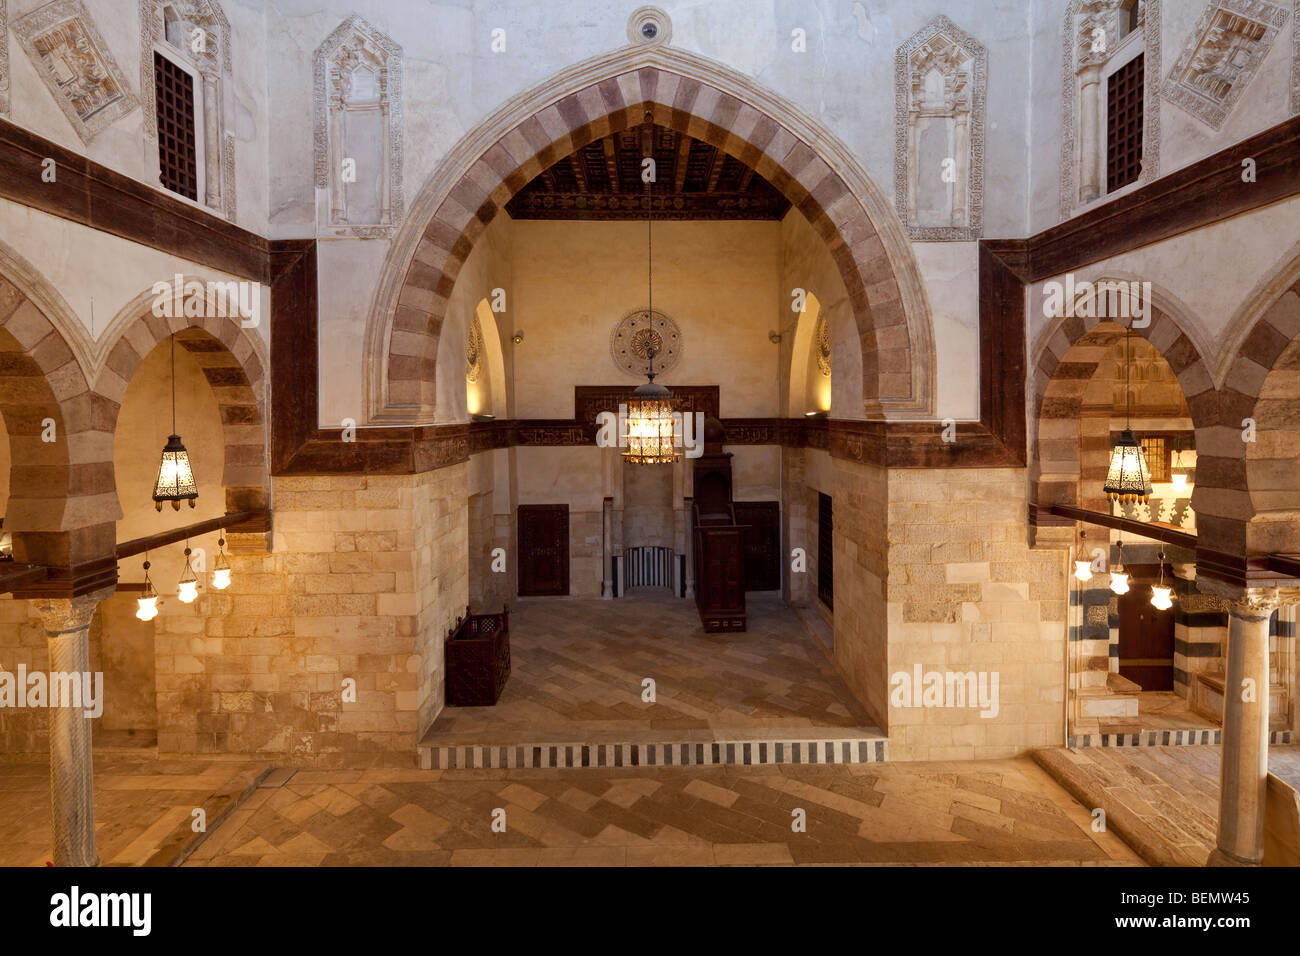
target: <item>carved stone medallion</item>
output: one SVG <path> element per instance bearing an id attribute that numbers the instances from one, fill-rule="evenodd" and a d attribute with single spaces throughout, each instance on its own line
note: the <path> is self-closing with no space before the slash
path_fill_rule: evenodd
<path id="1" fill-rule="evenodd" d="M 675 321 L 659 310 L 637 310 L 627 315 L 612 328 L 610 342 L 611 357 L 618 368 L 632 376 L 644 377 L 650 368 L 649 349 L 654 348 L 654 368 L 657 375 L 671 370 L 680 360 L 684 345 L 681 332 Z"/>

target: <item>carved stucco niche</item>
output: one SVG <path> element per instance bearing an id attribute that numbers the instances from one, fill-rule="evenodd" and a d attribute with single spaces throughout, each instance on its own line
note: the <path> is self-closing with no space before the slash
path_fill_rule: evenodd
<path id="1" fill-rule="evenodd" d="M 985 47 L 942 15 L 932 20 L 896 51 L 896 124 L 895 205 L 913 240 L 972 240 L 981 236 L 983 195 L 985 101 L 987 77 L 987 55 Z"/>
<path id="2" fill-rule="evenodd" d="M 1139 7 L 1139 21 L 1136 29 L 1121 37 L 1122 0 L 1070 0 L 1064 19 L 1062 34 L 1063 118 L 1059 189 L 1060 217 L 1069 219 L 1080 206 L 1105 196 L 1105 84 L 1113 58 L 1118 53 L 1126 63 L 1139 49 L 1143 56 L 1143 133 L 1142 170 L 1135 184 L 1145 184 L 1158 176 L 1160 151 L 1161 0 L 1144 0 Z"/>
<path id="3" fill-rule="evenodd" d="M 233 221 L 235 217 L 235 161 L 234 136 L 229 130 L 233 123 L 234 105 L 224 92 L 233 81 L 230 25 L 217 0 L 140 0 L 142 105 L 146 135 L 157 144 L 154 54 L 156 50 L 191 67 L 198 76 L 194 91 L 196 136 L 201 137 L 203 146 L 203 204 Z"/>
<path id="4" fill-rule="evenodd" d="M 136 103 L 119 68 L 81 0 L 53 0 L 13 22 L 15 35 L 72 126 L 84 143 L 134 108 Z"/>
<path id="5" fill-rule="evenodd" d="M 325 234 L 369 238 L 390 238 L 403 215 L 402 168 L 402 48 L 359 16 L 353 15 L 341 24 L 314 53 L 314 145 L 319 229 Z"/>
<path id="6" fill-rule="evenodd" d="M 1261 0 L 1214 0 L 1203 12 L 1163 85 L 1162 92 L 1165 98 L 1216 130 L 1220 128 L 1255 74 L 1288 16 L 1286 8 Z"/>

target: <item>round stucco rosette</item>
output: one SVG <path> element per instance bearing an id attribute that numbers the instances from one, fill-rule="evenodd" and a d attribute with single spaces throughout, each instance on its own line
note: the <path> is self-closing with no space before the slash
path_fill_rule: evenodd
<path id="1" fill-rule="evenodd" d="M 655 351 L 654 364 L 656 375 L 670 371 L 680 360 L 684 345 L 682 335 L 675 321 L 660 310 L 637 310 L 627 315 L 612 328 L 610 342 L 611 356 L 617 368 L 639 379 L 647 374 L 650 366 L 648 350 L 652 345 Z"/>

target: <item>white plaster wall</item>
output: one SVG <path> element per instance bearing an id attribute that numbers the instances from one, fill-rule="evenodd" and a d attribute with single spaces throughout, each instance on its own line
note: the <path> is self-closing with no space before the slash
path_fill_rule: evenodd
<path id="1" fill-rule="evenodd" d="M 10 72 L 10 121 L 175 198 L 187 202 L 159 185 L 156 146 L 145 136 L 141 96 L 152 102 L 154 88 L 142 91 L 139 0 L 84 0 L 88 11 L 135 100 L 137 106 L 84 144 L 15 36 L 8 37 Z M 259 234 L 266 232 L 268 200 L 267 179 L 269 127 L 267 120 L 267 79 L 268 37 L 265 5 L 259 0 L 220 0 L 230 24 L 233 82 L 226 82 L 224 95 L 231 101 L 223 126 L 236 136 L 236 223 Z M 9 25 L 46 1 L 42 0 L 8 0 Z M 272 47 L 280 38 L 271 34 Z M 310 73 L 306 84 L 310 96 Z"/>
<path id="2" fill-rule="evenodd" d="M 936 396 L 935 417 L 939 419 L 978 420 L 980 379 L 978 294 L 978 244 L 973 242 L 915 242 L 913 247 L 924 281 L 934 327 Z"/>
<path id="3" fill-rule="evenodd" d="M 176 273 L 206 281 L 239 281 L 239 277 L 207 268 L 175 256 L 0 198 L 0 239 L 30 264 L 58 294 L 93 340 L 101 338 L 116 315 L 130 302 L 159 282 L 171 283 Z M 269 289 L 261 288 L 261 312 L 256 332 L 270 346 Z"/>
<path id="4" fill-rule="evenodd" d="M 512 246 L 515 330 L 524 332 L 525 340 L 513 348 L 515 413 L 524 418 L 572 418 L 575 385 L 641 384 L 644 380 L 619 370 L 609 353 L 610 329 L 628 313 L 647 305 L 646 225 L 642 222 L 515 221 Z M 675 319 L 686 345 L 679 363 L 657 381 L 667 385 L 719 385 L 722 417 L 764 417 L 778 414 L 778 348 L 769 341 L 767 333 L 777 327 L 780 225 L 774 222 L 660 222 L 654 224 L 654 307 Z"/>
<path id="5" fill-rule="evenodd" d="M 1225 375 L 1239 336 L 1247 330 L 1243 323 L 1251 318 L 1242 311 L 1258 290 L 1300 254 L 1300 198 L 1294 198 L 1102 261 L 1075 272 L 1075 283 L 1103 277 L 1152 282 L 1157 292 L 1161 287 L 1182 304 L 1177 318 L 1204 356 L 1213 376 Z M 1028 340 L 1030 344 L 1030 369 L 1045 344 L 1044 335 L 1056 323 L 1044 317 L 1044 286 L 1047 281 L 1065 282 L 1063 275 L 1031 285 L 1028 290 Z"/>
<path id="6" fill-rule="evenodd" d="M 1218 131 L 1162 96 L 1160 102 L 1159 176 L 1168 174 L 1286 120 L 1290 116 L 1289 93 L 1294 46 L 1292 39 L 1295 11 L 1293 0 L 1268 0 L 1292 13 L 1277 34 L 1269 51 Z M 1029 24 L 1031 30 L 1029 72 L 1031 80 L 1027 112 L 1030 122 L 1028 151 L 1030 176 L 1029 209 L 1030 234 L 1059 223 L 1060 146 L 1064 107 L 1062 85 L 1062 33 L 1068 0 L 1030 0 Z M 1208 4 L 1203 0 L 1161 0 L 1161 85 L 1168 76 L 1186 45 L 1190 44 L 1198 20 Z M 1014 95 L 1024 103 L 1024 89 Z M 1105 197 L 1091 205 L 1105 205 Z"/>

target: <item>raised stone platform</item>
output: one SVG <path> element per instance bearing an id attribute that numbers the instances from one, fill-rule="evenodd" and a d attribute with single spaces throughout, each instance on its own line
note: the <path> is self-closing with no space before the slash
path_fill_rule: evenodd
<path id="1" fill-rule="evenodd" d="M 749 628 L 745 633 L 705 634 L 691 603 L 649 590 L 612 601 L 557 598 L 523 600 L 510 608 L 512 675 L 497 706 L 445 709 L 420 744 L 420 763 L 425 769 L 619 767 L 872 763 L 887 759 L 887 740 L 848 691 L 822 649 L 793 611 L 771 595 L 750 595 Z"/>

